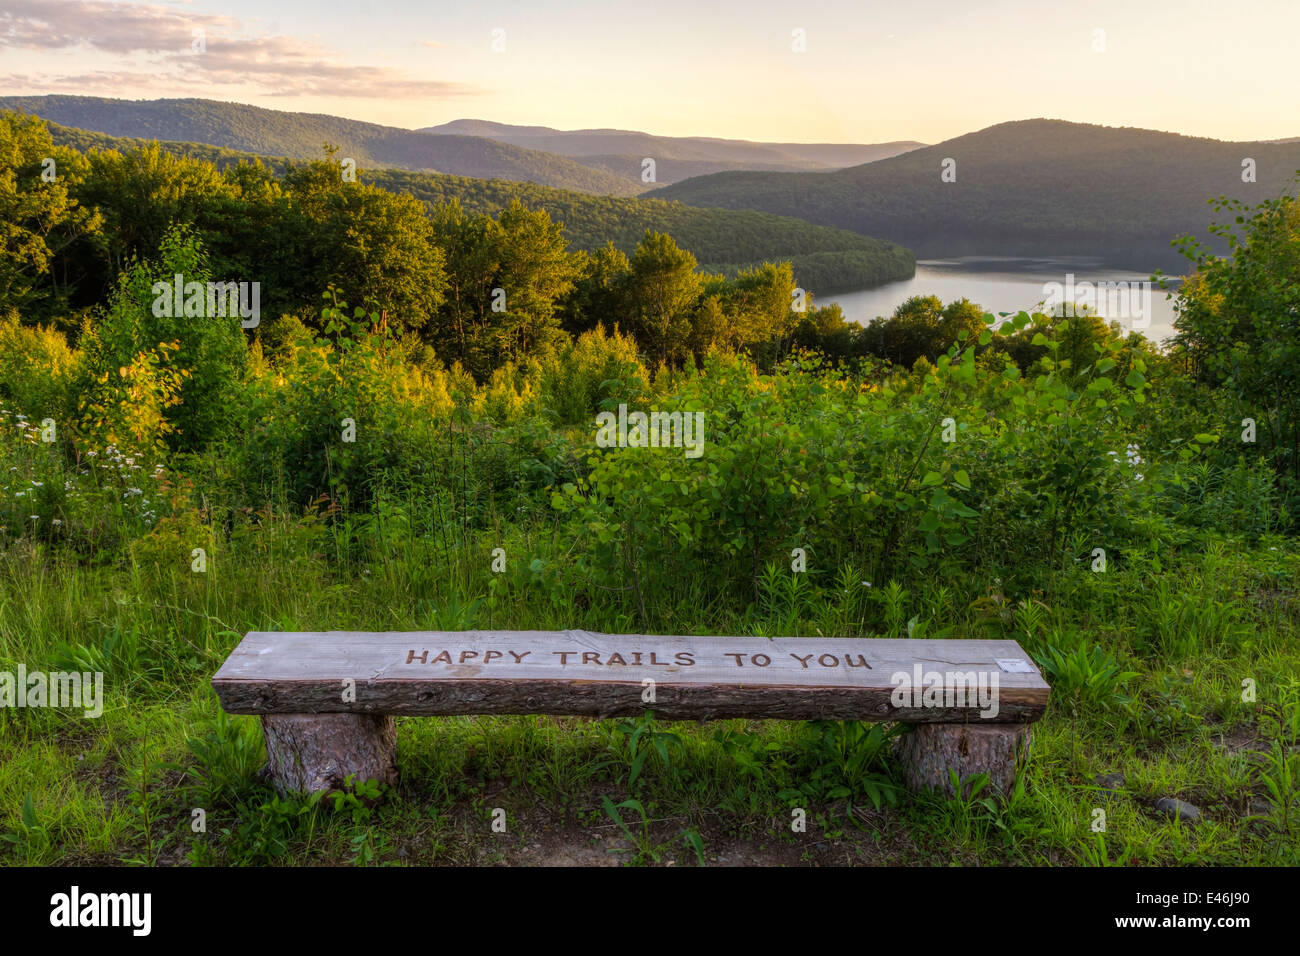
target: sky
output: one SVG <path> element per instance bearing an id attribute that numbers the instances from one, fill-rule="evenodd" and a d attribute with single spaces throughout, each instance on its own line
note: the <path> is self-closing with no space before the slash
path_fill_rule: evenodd
<path id="1" fill-rule="evenodd" d="M 1300 136 L 1300 70 L 1295 69 L 1300 0 L 902 0 L 890 4 L 862 0 L 638 0 L 500 2 L 496 0 L 221 0 L 174 0 L 146 3 L 93 0 L 0 0 L 0 93 L 5 95 L 74 94 L 127 98 L 202 97 L 292 111 L 323 113 L 414 129 L 465 117 L 564 129 L 601 128 L 785 142 L 862 143 L 909 140 L 933 143 L 1005 121 L 1038 117 L 1154 129 L 1228 140 L 1258 140 Z"/>

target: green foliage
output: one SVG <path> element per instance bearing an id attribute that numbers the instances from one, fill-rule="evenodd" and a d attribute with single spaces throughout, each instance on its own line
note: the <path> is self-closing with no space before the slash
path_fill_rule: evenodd
<path id="1" fill-rule="evenodd" d="M 244 719 L 233 720 L 219 708 L 214 720 L 203 734 L 188 737 L 186 743 L 193 761 L 192 767 L 184 768 L 194 781 L 197 806 L 208 807 L 234 802 L 247 793 L 264 761 L 265 755 L 257 722 Z"/>
<path id="2" fill-rule="evenodd" d="M 635 340 L 616 331 L 608 334 L 602 324 L 584 333 L 558 353 L 541 361 L 538 382 L 541 404 L 560 424 L 588 426 L 596 414 L 608 405 L 634 400 L 647 383 L 648 375 L 638 360 Z"/>
<path id="3" fill-rule="evenodd" d="M 77 358 L 63 334 L 51 328 L 35 328 L 20 326 L 16 317 L 0 318 L 0 404 L 16 414 L 23 414 L 37 422 L 52 417 L 57 424 L 70 422 L 76 399 L 74 390 L 77 370 Z"/>
<path id="4" fill-rule="evenodd" d="M 1291 839 L 1300 827 L 1300 749 L 1300 686 L 1293 680 L 1286 689 L 1280 703 L 1269 708 L 1267 719 L 1272 738 L 1266 758 L 1257 769 L 1257 781 L 1268 797 L 1269 813 L 1252 818 L 1266 821 L 1281 834 Z"/>
<path id="5" fill-rule="evenodd" d="M 1064 650 L 1049 644 L 1035 657 L 1051 687 L 1053 703 L 1064 699 L 1073 716 L 1091 709 L 1123 708 L 1130 700 L 1122 694 L 1123 686 L 1139 674 L 1135 671 L 1124 670 L 1122 665 L 1111 652 L 1098 645 L 1088 646 L 1084 642 Z"/>
<path id="6" fill-rule="evenodd" d="M 407 192 L 437 208 L 458 200 L 468 212 L 494 214 L 518 199 L 531 208 L 546 210 L 555 221 L 562 222 L 574 248 L 591 252 L 610 244 L 629 257 L 648 231 L 668 234 L 699 261 L 706 272 L 732 274 L 768 262 L 792 261 L 801 286 L 821 293 L 849 287 L 858 288 L 913 276 L 916 258 L 900 245 L 868 237 L 860 232 L 813 225 L 799 212 L 776 216 L 747 209 L 705 209 L 663 200 L 589 195 L 552 189 L 531 183 L 461 178 L 389 169 L 370 173 L 369 181 L 393 191 Z M 827 277 L 829 267 L 841 265 L 847 270 L 832 277 L 830 286 L 814 285 L 799 267 L 808 267 L 812 278 Z"/>
<path id="7" fill-rule="evenodd" d="M 1210 232 L 1226 242 L 1230 254 L 1221 257 L 1191 237 L 1183 237 L 1181 249 L 1197 270 L 1184 285 L 1177 307 L 1177 344 L 1185 351 L 1194 375 L 1239 399 L 1248 417 L 1258 422 L 1258 439 L 1278 470 L 1288 477 L 1288 496 L 1292 495 L 1300 474 L 1300 381 L 1296 371 L 1300 348 L 1297 319 L 1300 314 L 1300 201 L 1290 194 L 1252 206 L 1223 196 L 1214 203 L 1216 211 L 1234 218 L 1232 223 L 1211 225 Z"/>
<path id="8" fill-rule="evenodd" d="M 283 199 L 270 190 L 265 198 L 258 193 L 246 197 L 247 214 L 260 224 L 259 236 L 249 237 L 244 252 L 246 265 L 239 275 L 265 273 L 265 284 L 277 294 L 267 303 L 272 314 L 301 306 L 328 287 L 336 287 L 345 299 L 379 312 L 393 325 L 416 330 L 426 325 L 443 302 L 447 283 L 444 251 L 435 244 L 435 230 L 420 204 L 405 196 L 391 194 L 372 185 L 346 180 L 342 166 L 331 150 L 326 159 L 296 167 L 283 176 Z M 286 257 L 286 247 L 295 253 Z"/>
<path id="9" fill-rule="evenodd" d="M 18 826 L 12 831 L 0 833 L 0 839 L 10 843 L 26 858 L 39 858 L 51 845 L 52 835 L 46 826 L 42 825 L 39 821 L 31 793 L 27 793 L 24 797 L 20 812 Z"/>
<path id="10" fill-rule="evenodd" d="M 13 308 L 28 314 L 45 299 L 53 297 L 56 308 L 66 300 L 68 289 L 61 274 L 52 267 L 59 253 L 85 235 L 93 235 L 100 225 L 97 212 L 80 204 L 68 188 L 68 174 L 77 162 L 66 149 L 54 149 L 49 132 L 39 119 L 0 111 L 0 317 Z M 41 283 L 48 276 L 49 286 Z"/>
<path id="11" fill-rule="evenodd" d="M 892 740 L 907 729 L 902 725 L 887 726 L 879 724 L 850 721 L 814 721 L 807 724 L 807 733 L 813 744 L 802 755 L 806 776 L 799 774 L 804 783 L 783 795 L 789 800 L 819 802 L 846 799 L 852 804 L 867 800 L 875 809 L 898 804 L 900 789 L 888 773 L 885 762 Z"/>
<path id="12" fill-rule="evenodd" d="M 495 218 L 487 215 L 467 215 L 456 201 L 433 213 L 433 235 L 449 257 L 448 295 L 437 317 L 434 332 L 447 357 L 456 359 L 482 381 L 507 360 L 521 361 L 527 354 L 546 354 L 558 346 L 561 338 L 557 313 L 559 301 L 573 290 L 581 268 L 579 258 L 567 252 L 561 227 L 551 221 L 545 212 L 528 210 L 514 201 Z"/>
<path id="13" fill-rule="evenodd" d="M 134 263 L 121 277 L 111 302 L 83 334 L 82 399 L 82 426 L 102 442 L 137 449 L 158 445 L 166 436 L 176 448 L 194 450 L 229 434 L 234 424 L 235 395 L 247 360 L 239 314 L 209 314 L 213 297 L 205 292 L 210 276 L 201 244 L 181 226 L 164 236 L 157 264 Z M 185 286 L 196 282 L 204 287 L 202 315 L 177 313 L 172 292 L 175 275 L 181 275 Z"/>
<path id="14" fill-rule="evenodd" d="M 913 296 L 896 308 L 891 318 L 867 324 L 862 335 L 863 345 L 869 352 L 909 369 L 923 356 L 933 363 L 959 340 L 959 335 L 964 331 L 972 340 L 984 330 L 983 311 L 965 298 L 944 306 L 936 296 Z"/>
<path id="15" fill-rule="evenodd" d="M 703 289 L 702 281 L 696 271 L 696 260 L 690 253 L 679 248 L 669 235 L 647 231 L 631 259 L 628 279 L 627 300 L 634 303 L 631 318 L 645 347 L 662 362 L 679 361 L 684 357 L 690 336 L 689 315 L 696 305 Z"/>
<path id="16" fill-rule="evenodd" d="M 415 466 L 425 434 L 413 433 L 408 423 L 413 418 L 429 426 L 431 417 L 450 413 L 449 378 L 436 369 L 427 373 L 409 364 L 409 354 L 379 314 L 357 307 L 350 310 L 333 289 L 325 295 L 320 317 L 324 333 L 319 339 L 291 321 L 283 331 L 284 343 L 270 374 L 259 376 L 247 397 L 247 415 L 259 425 L 235 451 L 236 472 L 254 487 L 275 487 L 286 481 L 294 499 L 305 504 L 324 493 L 336 498 L 349 496 L 359 506 L 371 498 L 391 464 L 399 459 Z"/>
<path id="17" fill-rule="evenodd" d="M 616 739 L 627 742 L 625 758 L 629 761 L 628 790 L 635 790 L 637 781 L 641 775 L 648 757 L 653 753 L 657 753 L 663 768 L 670 766 L 670 747 L 681 747 L 681 740 L 678 735 L 656 729 L 653 712 L 649 711 L 636 721 L 622 721 L 616 728 Z"/>
<path id="18" fill-rule="evenodd" d="M 93 157 L 95 175 L 73 177 L 82 202 L 103 210 L 110 221 L 106 239 L 62 263 L 80 272 L 92 247 L 105 260 L 102 269 L 91 270 L 87 282 L 99 288 L 132 254 L 150 256 L 168 222 L 195 222 L 212 251 L 217 272 L 262 280 L 267 289 L 267 312 L 297 311 L 330 281 L 342 287 L 352 301 L 370 302 L 400 315 L 412 300 L 393 291 L 419 287 L 414 277 L 428 257 L 416 242 L 400 250 L 347 238 L 331 228 L 327 217 L 343 214 L 364 217 L 356 236 L 397 227 L 403 239 L 416 231 L 400 201 L 386 202 L 372 188 L 410 195 L 436 208 L 460 202 L 470 214 L 495 216 L 517 201 L 562 223 L 573 249 L 594 252 L 610 243 L 630 255 L 647 230 L 669 233 L 701 262 L 707 272 L 731 276 L 762 263 L 790 261 L 802 287 L 823 293 L 911 277 L 915 260 L 909 250 L 846 230 L 815 226 L 800 218 L 745 211 L 704 210 L 662 201 L 587 195 L 536 183 L 547 174 L 526 171 L 514 182 L 497 167 L 476 179 L 391 168 L 362 173 L 359 181 L 335 190 L 335 212 L 320 209 L 306 218 L 303 207 L 275 178 L 289 182 L 306 167 L 320 184 L 342 187 L 337 161 L 300 166 L 290 160 L 183 142 L 146 143 L 52 125 L 56 139 Z M 379 165 L 387 160 L 349 142 L 346 131 L 314 135 L 286 153 L 301 160 L 318 158 L 321 141 L 343 144 L 339 151 L 358 162 Z M 307 249 L 346 244 L 354 257 L 345 273 L 339 260 L 306 256 Z M 347 276 L 364 279 L 369 262 L 384 263 L 386 286 L 352 287 Z M 531 165 L 567 160 L 528 150 L 516 150 Z M 458 137 L 423 136 L 421 148 L 452 145 Z M 602 310 L 583 328 L 619 317 Z M 606 178 L 603 191 L 620 193 L 622 181 Z M 453 165 L 436 164 L 443 172 L 459 172 Z M 585 168 L 583 178 L 600 177 L 601 173 Z M 45 103 L 44 116 L 57 110 L 57 104 Z M 276 120 L 286 120 L 294 114 L 274 113 Z M 517 148 L 494 144 L 507 152 Z"/>

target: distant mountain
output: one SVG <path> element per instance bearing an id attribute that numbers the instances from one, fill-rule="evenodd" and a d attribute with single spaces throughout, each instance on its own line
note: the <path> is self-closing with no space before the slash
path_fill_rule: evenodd
<path id="1" fill-rule="evenodd" d="M 533 182 L 554 187 L 607 195 L 634 195 L 646 189 L 638 176 L 622 176 L 557 155 L 521 147 L 496 139 L 469 135 L 436 135 L 318 114 L 283 112 L 240 104 L 198 99 L 120 100 L 95 97 L 53 95 L 29 97 L 0 97 L 0 108 L 27 112 L 62 125 L 115 136 L 196 143 L 262 155 L 306 159 L 320 159 L 325 142 L 340 147 L 339 156 L 354 158 L 360 166 L 425 170 L 477 178 Z"/>
<path id="2" fill-rule="evenodd" d="M 625 197 L 598 196 L 531 183 L 479 179 L 399 169 L 364 169 L 359 180 L 391 191 L 408 193 L 433 206 L 457 200 L 471 213 L 495 214 L 516 198 L 532 209 L 545 209 L 555 221 L 563 223 L 571 247 L 591 251 L 609 242 L 630 254 L 647 229 L 671 234 L 680 246 L 691 251 L 706 271 L 734 275 L 737 271 L 769 261 L 790 261 L 799 286 L 815 294 L 862 288 L 915 275 L 915 257 L 907 248 L 840 229 L 819 226 L 802 220 L 759 212 L 695 208 L 681 203 Z M 221 168 L 243 161 L 263 162 L 282 175 L 295 161 L 199 143 L 161 141 L 158 146 L 168 152 L 210 162 Z M 129 152 L 150 142 L 66 127 L 47 120 L 55 144 L 79 150 L 106 149 Z"/>
<path id="3" fill-rule="evenodd" d="M 770 143 L 702 137 L 678 137 L 658 136 L 642 132 L 607 129 L 561 130 L 539 126 L 518 126 L 474 119 L 462 119 L 420 130 L 431 134 L 487 137 L 518 146 L 568 156 L 588 165 L 640 180 L 643 159 L 654 158 L 656 183 L 667 184 L 689 177 L 727 170 L 828 171 L 895 156 L 925 145 L 911 140 L 869 145 Z"/>
<path id="4" fill-rule="evenodd" d="M 923 257 L 977 254 L 1085 254 L 1137 268 L 1179 269 L 1187 262 L 1168 247 L 1176 235 L 1190 233 L 1204 239 L 1214 214 L 1206 201 L 1224 194 L 1253 203 L 1278 195 L 1300 168 L 1300 143 L 1235 143 L 1132 128 L 1116 128 L 1041 119 L 1002 124 L 890 158 L 830 173 L 728 172 L 694 178 L 646 194 L 703 207 L 762 210 L 880 237 L 910 246 Z M 1242 161 L 1255 159 L 1257 183 L 1242 183 Z M 955 160 L 956 181 L 943 182 L 940 174 L 945 160 Z"/>

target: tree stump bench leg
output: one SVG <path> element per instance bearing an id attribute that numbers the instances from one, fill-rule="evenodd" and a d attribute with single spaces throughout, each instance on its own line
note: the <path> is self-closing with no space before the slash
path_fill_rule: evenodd
<path id="1" fill-rule="evenodd" d="M 904 763 L 905 779 L 910 791 L 917 793 L 933 788 L 951 796 L 956 795 L 948 771 L 955 770 L 960 781 L 973 774 L 987 773 L 991 789 L 1007 794 L 1011 792 L 1019 762 L 1027 751 L 1032 734 L 1032 724 L 996 724 L 984 723 L 950 724 L 916 724 L 914 731 L 899 738 L 898 754 Z"/>
<path id="2" fill-rule="evenodd" d="M 345 780 L 352 775 L 355 783 L 373 779 L 390 786 L 397 783 L 395 719 L 390 715 L 328 713 L 318 714 L 262 715 L 262 721 L 268 762 L 265 771 L 280 793 L 310 793 L 345 789 Z"/>

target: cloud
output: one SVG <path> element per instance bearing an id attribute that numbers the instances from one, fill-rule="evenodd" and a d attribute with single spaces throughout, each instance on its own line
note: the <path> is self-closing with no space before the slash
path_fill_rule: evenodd
<path id="1" fill-rule="evenodd" d="M 97 2 L 93 0 L 6 0 L 0 14 L 0 46 L 48 50 L 80 47 L 118 54 L 172 52 L 189 51 L 195 28 L 211 32 L 234 33 L 240 24 L 229 16 L 206 14 L 188 15 L 163 6 Z"/>
<path id="2" fill-rule="evenodd" d="M 379 98 L 433 98 L 474 95 L 482 91 L 459 83 L 421 79 L 391 68 L 347 65 L 337 53 L 310 41 L 292 37 L 251 35 L 240 21 L 226 15 L 190 14 L 168 7 L 145 4 L 106 3 L 99 0 L 5 0 L 0 13 L 0 48 L 48 51 L 74 50 L 103 52 L 121 61 L 118 69 L 88 72 L 75 76 L 48 74 L 4 77 L 4 85 L 53 89 L 157 85 L 159 81 L 210 86 L 258 86 L 265 95 L 290 97 L 323 94 L 338 97 Z"/>

